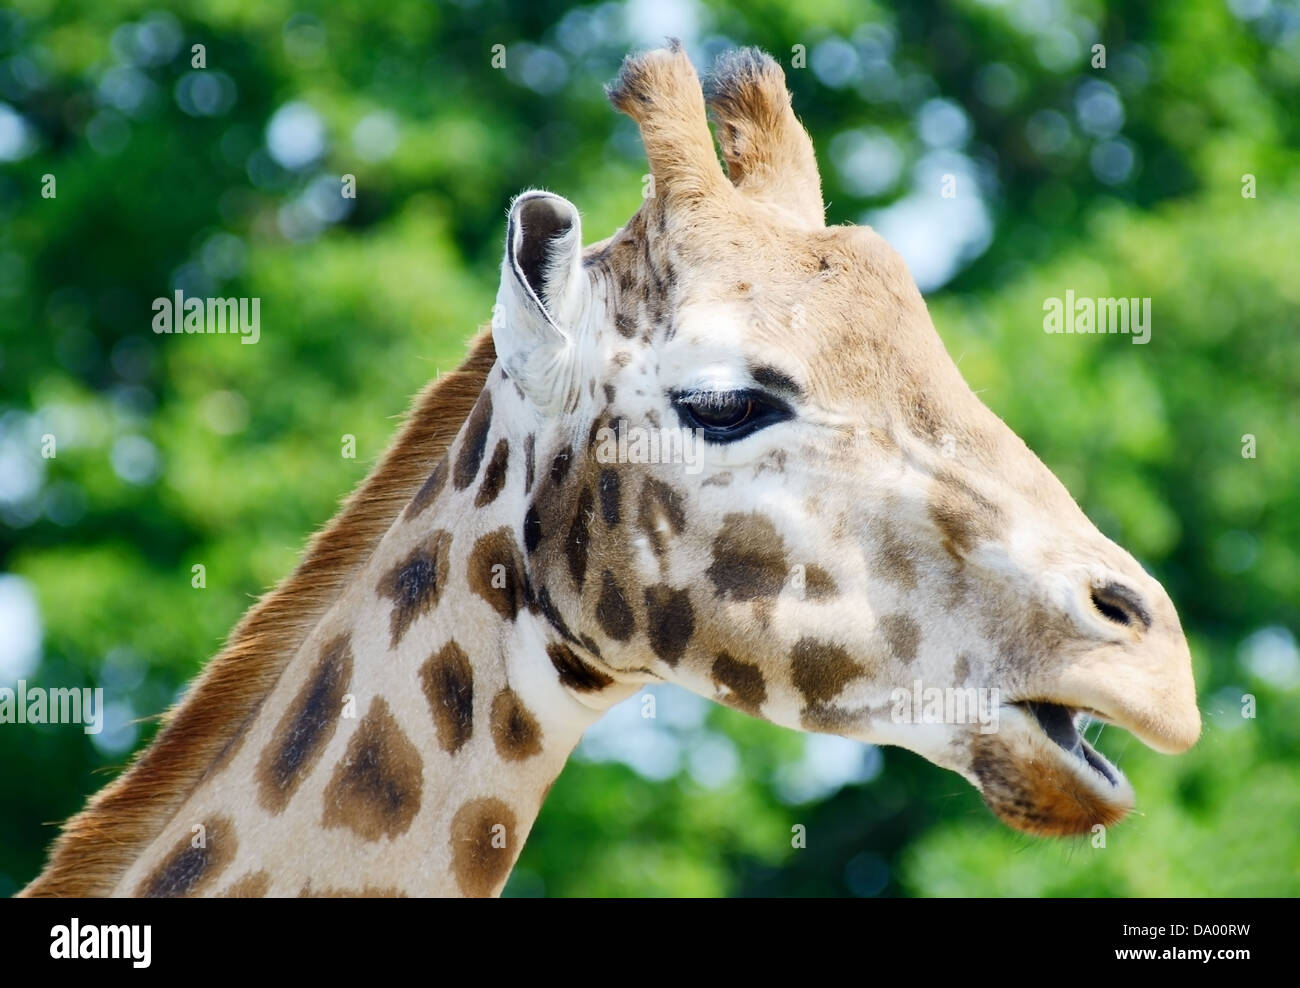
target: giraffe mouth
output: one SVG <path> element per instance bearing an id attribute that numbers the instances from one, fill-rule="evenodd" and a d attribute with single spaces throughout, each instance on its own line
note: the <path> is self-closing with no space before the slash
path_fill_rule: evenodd
<path id="1" fill-rule="evenodd" d="M 1065 836 L 1094 833 L 1122 819 L 1134 806 L 1135 792 L 1121 771 L 1086 742 L 1078 728 L 1083 715 L 1099 716 L 1089 709 L 1040 700 L 1014 702 L 1003 707 L 1001 730 L 972 736 L 970 775 L 991 810 L 1007 824 L 1024 832 L 1046 836 Z"/>
<path id="2" fill-rule="evenodd" d="M 1083 711 L 1056 703 L 1036 701 L 1028 701 L 1020 704 L 1033 718 L 1046 736 L 1063 751 L 1102 777 L 1114 788 L 1120 787 L 1123 777 L 1119 770 L 1084 739 L 1078 728 L 1079 722 L 1089 715 Z"/>

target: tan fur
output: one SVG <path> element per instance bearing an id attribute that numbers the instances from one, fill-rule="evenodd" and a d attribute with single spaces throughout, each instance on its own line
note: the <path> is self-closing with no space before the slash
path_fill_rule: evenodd
<path id="1" fill-rule="evenodd" d="M 490 334 L 482 332 L 473 340 L 468 358 L 455 371 L 427 385 L 415 401 L 409 419 L 379 464 L 326 527 L 314 536 L 299 567 L 247 613 L 232 634 L 229 644 L 214 658 L 180 704 L 171 711 L 157 737 L 116 780 L 93 797 L 85 809 L 65 823 L 44 871 L 19 894 L 23 896 L 104 896 L 110 892 L 125 870 L 155 837 L 255 713 L 314 624 L 390 526 L 460 430 L 497 357 Z"/>
<path id="2" fill-rule="evenodd" d="M 824 211 L 819 174 L 810 138 L 795 116 L 781 70 L 775 62 L 760 56 L 752 49 L 745 49 L 723 55 L 705 83 L 706 102 L 714 117 L 718 139 L 731 181 L 747 196 L 791 214 L 802 226 L 816 228 L 824 226 Z"/>
<path id="3" fill-rule="evenodd" d="M 693 65 L 678 44 L 670 50 L 650 51 L 627 59 L 617 80 L 607 93 L 613 105 L 637 121 L 656 186 L 656 194 L 677 205 L 695 206 L 724 214 L 739 205 L 738 195 L 718 166 L 712 135 L 708 127 L 702 89 Z"/>

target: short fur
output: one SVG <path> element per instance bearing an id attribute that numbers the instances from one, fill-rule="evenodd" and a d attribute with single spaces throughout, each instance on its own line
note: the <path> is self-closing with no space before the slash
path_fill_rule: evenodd
<path id="1" fill-rule="evenodd" d="M 130 768 L 90 800 L 86 808 L 65 823 L 44 871 L 21 892 L 22 896 L 107 896 L 125 870 L 158 833 L 252 717 L 311 628 L 389 528 L 459 432 L 497 357 L 490 334 L 484 331 L 473 339 L 468 357 L 457 370 L 427 385 L 413 404 L 413 412 L 375 471 L 351 494 L 335 518 L 313 538 L 299 567 L 247 613 L 224 648 L 209 664 L 150 745 L 137 756 Z"/>

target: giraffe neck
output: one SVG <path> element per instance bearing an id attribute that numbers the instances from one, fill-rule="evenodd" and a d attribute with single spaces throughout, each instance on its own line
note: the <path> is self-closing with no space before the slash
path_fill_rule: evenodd
<path id="1" fill-rule="evenodd" d="M 152 844 L 126 871 L 114 892 L 129 895 L 315 895 L 342 894 L 489 895 L 500 892 L 549 789 L 585 729 L 636 684 L 618 684 L 583 661 L 556 633 L 536 601 L 522 552 L 524 521 L 536 460 L 527 408 L 498 368 L 449 451 L 376 547 L 367 562 L 313 629 L 263 703 Z"/>

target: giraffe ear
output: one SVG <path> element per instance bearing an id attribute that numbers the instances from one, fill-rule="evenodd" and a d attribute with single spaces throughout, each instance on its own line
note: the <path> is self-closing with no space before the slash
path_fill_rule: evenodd
<path id="1" fill-rule="evenodd" d="M 555 411 L 568 404 L 574 391 L 572 345 L 588 286 L 582 267 L 582 237 L 578 211 L 567 199 L 535 189 L 519 195 L 512 204 L 508 219 L 506 248 L 492 330 L 498 357 L 506 371 L 543 411 Z"/>

